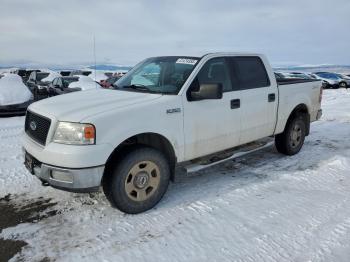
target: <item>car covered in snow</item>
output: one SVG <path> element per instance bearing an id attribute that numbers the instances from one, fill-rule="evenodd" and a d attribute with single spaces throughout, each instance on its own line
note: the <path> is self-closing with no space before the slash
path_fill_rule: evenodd
<path id="1" fill-rule="evenodd" d="M 322 82 L 320 80 L 287 78 L 276 80 L 273 70 L 264 55 L 245 53 L 211 53 L 201 57 L 167 56 L 149 58 L 141 62 L 115 83 L 113 89 L 97 89 L 84 92 L 77 92 L 36 102 L 29 107 L 26 117 L 23 144 L 25 155 L 25 165 L 30 172 L 41 180 L 43 185 L 74 192 L 90 192 L 98 190 L 102 186 L 104 193 L 113 206 L 127 213 L 140 213 L 153 207 L 160 201 L 167 189 L 169 182 L 182 172 L 190 173 L 257 150 L 272 145 L 272 136 L 278 152 L 288 155 L 297 154 L 303 146 L 305 137 L 310 134 L 310 123 L 317 120 L 321 117 Z"/>
<path id="2" fill-rule="evenodd" d="M 22 77 L 24 83 L 26 83 L 28 80 L 32 72 L 39 72 L 42 70 L 36 69 L 25 69 L 21 68 L 23 69 L 18 69 L 13 72 L 13 73 L 17 74 Z"/>
<path id="3" fill-rule="evenodd" d="M 93 89 L 100 88 L 100 85 L 94 81 L 89 77 L 81 75 L 76 75 L 78 76 L 66 76 L 56 77 L 49 85 L 47 89 L 48 91 L 48 96 L 54 96 L 73 92 L 78 91 Z"/>
<path id="4" fill-rule="evenodd" d="M 0 78 L 0 116 L 4 117 L 24 115 L 26 111 L 28 106 L 33 102 L 33 96 L 26 85 L 23 83 L 22 79 L 19 75 L 15 74 L 6 74 Z"/>
<path id="5" fill-rule="evenodd" d="M 73 76 L 80 75 L 89 76 L 92 72 L 92 70 L 75 70 L 71 71 L 71 72 L 69 76 Z"/>

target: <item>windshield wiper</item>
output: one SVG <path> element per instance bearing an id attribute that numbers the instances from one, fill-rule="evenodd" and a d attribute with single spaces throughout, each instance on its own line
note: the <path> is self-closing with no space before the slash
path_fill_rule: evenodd
<path id="1" fill-rule="evenodd" d="M 144 91 L 148 93 L 155 94 L 169 94 L 169 92 L 165 92 L 152 90 L 146 86 L 141 84 L 135 84 L 123 86 L 120 87 L 114 84 L 113 85 L 113 86 L 115 89 L 122 90 L 125 88 L 126 89 L 132 89 L 137 90 Z"/>

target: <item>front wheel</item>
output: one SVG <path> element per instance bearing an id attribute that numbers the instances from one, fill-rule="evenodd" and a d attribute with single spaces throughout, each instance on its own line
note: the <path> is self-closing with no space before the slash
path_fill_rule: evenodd
<path id="1" fill-rule="evenodd" d="M 281 153 L 288 155 L 293 155 L 298 153 L 302 147 L 304 143 L 306 132 L 306 128 L 305 117 L 302 116 L 304 115 L 299 115 L 294 118 L 288 121 L 285 129 L 283 133 L 276 135 L 275 139 L 275 143 L 277 150 Z"/>
<path id="2" fill-rule="evenodd" d="M 111 171 L 110 178 L 105 180 L 103 188 L 106 196 L 113 206 L 126 213 L 135 214 L 143 212 L 152 208 L 161 200 L 167 189 L 170 178 L 170 170 L 168 162 L 162 153 L 152 148 L 142 147 L 129 152 Z"/>

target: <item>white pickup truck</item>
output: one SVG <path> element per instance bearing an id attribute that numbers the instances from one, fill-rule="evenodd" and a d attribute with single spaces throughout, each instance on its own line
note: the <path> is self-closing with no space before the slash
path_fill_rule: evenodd
<path id="1" fill-rule="evenodd" d="M 106 196 L 113 206 L 127 213 L 139 213 L 154 207 L 160 200 L 166 191 L 170 180 L 174 179 L 178 167 L 185 168 L 189 166 L 193 169 L 194 165 L 205 166 L 237 155 L 237 151 L 247 152 L 242 145 L 249 145 L 250 151 L 266 145 L 266 143 L 256 143 L 256 147 L 252 147 L 254 141 L 269 137 L 274 137 L 277 150 L 285 155 L 292 155 L 299 152 L 310 129 L 310 122 L 317 120 L 321 117 L 322 82 L 318 80 L 290 79 L 277 80 L 265 56 L 257 54 L 227 53 L 212 53 L 200 57 L 170 56 L 149 58 L 139 63 L 115 84 L 112 89 L 91 90 L 73 93 L 43 100 L 32 104 L 27 110 L 23 141 L 26 168 L 46 185 L 73 192 L 89 192 L 98 190 L 101 186 Z"/>

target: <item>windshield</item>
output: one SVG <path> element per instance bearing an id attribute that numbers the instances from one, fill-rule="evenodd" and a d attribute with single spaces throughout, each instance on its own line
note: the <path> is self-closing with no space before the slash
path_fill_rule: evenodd
<path id="1" fill-rule="evenodd" d="M 136 66 L 124 76 L 117 81 L 113 86 L 117 89 L 122 89 L 153 93 L 174 94 L 178 93 L 185 82 L 200 59 L 196 57 L 156 57 L 154 58 L 150 58 L 143 61 Z"/>

